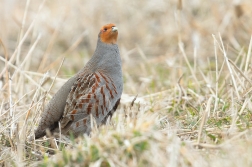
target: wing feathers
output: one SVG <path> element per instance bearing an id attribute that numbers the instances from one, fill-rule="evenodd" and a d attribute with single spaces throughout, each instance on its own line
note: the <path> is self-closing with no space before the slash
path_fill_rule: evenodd
<path id="1" fill-rule="evenodd" d="M 75 133 L 85 132 L 89 129 L 90 123 L 90 114 L 92 114 L 95 118 L 98 125 L 102 124 L 103 121 L 113 108 L 118 100 L 119 99 L 115 99 L 117 92 L 116 88 L 111 78 L 100 72 L 96 72 L 96 73 L 84 75 L 80 75 L 72 87 L 67 100 L 65 108 L 64 115 L 61 121 L 61 127 L 64 129 L 67 124 L 72 121 L 71 126 L 68 126 L 69 130 L 66 131 L 71 131 Z"/>

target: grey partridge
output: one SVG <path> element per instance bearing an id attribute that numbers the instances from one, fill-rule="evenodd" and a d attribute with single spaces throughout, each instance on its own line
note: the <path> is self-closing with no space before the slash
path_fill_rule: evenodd
<path id="1" fill-rule="evenodd" d="M 75 136 L 86 133 L 89 134 L 91 130 L 91 114 L 95 119 L 98 126 L 104 124 L 109 116 L 112 116 L 120 102 L 123 89 L 123 85 L 121 61 L 119 50 L 117 43 L 118 29 L 114 24 L 107 24 L 102 27 L 99 33 L 96 49 L 92 57 L 84 67 L 84 68 L 66 82 L 51 99 L 43 112 L 38 126 L 35 132 L 35 139 L 45 136 L 47 128 L 52 132 L 59 131 L 59 126 L 62 134 L 66 135 L 71 133 Z"/>

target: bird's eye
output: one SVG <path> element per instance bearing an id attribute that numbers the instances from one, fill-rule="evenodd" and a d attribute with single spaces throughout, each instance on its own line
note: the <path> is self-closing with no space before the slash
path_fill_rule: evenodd
<path id="1" fill-rule="evenodd" d="M 104 31 L 107 31 L 107 28 L 104 28 Z"/>

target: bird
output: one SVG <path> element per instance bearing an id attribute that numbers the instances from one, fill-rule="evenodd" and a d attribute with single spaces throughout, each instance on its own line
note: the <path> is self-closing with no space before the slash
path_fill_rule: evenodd
<path id="1" fill-rule="evenodd" d="M 56 93 L 50 100 L 42 113 L 38 126 L 34 133 L 35 139 L 41 138 L 46 135 L 46 130 L 48 129 L 52 132 L 61 132 L 61 134 L 78 136 L 85 133 L 90 135 L 91 129 L 91 116 L 95 119 L 97 125 L 99 126 L 106 123 L 108 118 L 111 117 L 116 110 L 119 104 L 123 90 L 122 66 L 120 52 L 117 43 L 118 33 L 118 29 L 115 24 L 111 23 L 103 26 L 101 28 L 98 35 L 97 45 L 93 55 L 83 68 L 75 75 L 70 78 Z"/>

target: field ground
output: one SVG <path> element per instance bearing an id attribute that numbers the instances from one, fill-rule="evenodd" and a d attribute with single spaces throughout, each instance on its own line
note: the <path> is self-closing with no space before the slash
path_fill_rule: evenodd
<path id="1" fill-rule="evenodd" d="M 64 0 L 46 1 L 32 0 L 0 0 L 0 38 L 1 42 L 0 55 L 0 166 L 109 166 L 114 167 L 140 166 L 203 167 L 252 167 L 252 103 L 251 99 L 252 89 L 252 69 L 251 65 L 252 35 L 252 0 L 221 1 L 217 0 L 206 1 L 194 0 L 186 1 L 180 0 L 118 1 L 114 0 L 100 1 L 74 0 L 70 1 Z M 69 77 L 76 73 L 88 61 L 95 49 L 98 31 L 102 25 L 113 22 L 119 29 L 119 38 L 118 42 L 123 63 L 124 87 L 124 92 L 121 105 L 112 119 L 106 126 L 97 128 L 94 121 L 91 136 L 83 136 L 75 139 L 63 136 L 59 139 L 45 138 L 34 141 L 28 141 L 28 136 L 32 134 L 38 123 L 40 113 L 51 97 Z M 132 102 L 137 95 L 136 101 Z"/>

